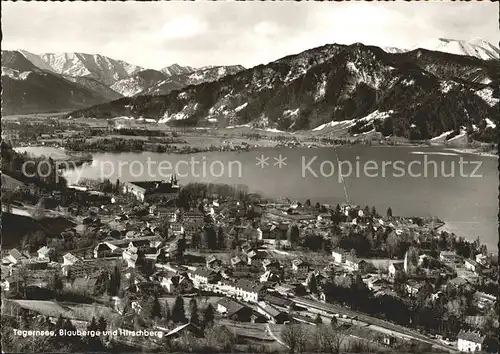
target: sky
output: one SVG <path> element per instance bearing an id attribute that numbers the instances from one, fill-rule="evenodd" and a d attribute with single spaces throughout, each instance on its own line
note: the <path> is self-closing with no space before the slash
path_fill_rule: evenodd
<path id="1" fill-rule="evenodd" d="M 497 46 L 500 39 L 498 28 L 498 5 L 492 2 L 345 2 L 225 2 L 221 1 L 173 2 L 2 2 L 2 49 L 23 49 L 37 54 L 49 52 L 79 52 L 104 55 L 147 68 L 158 69 L 175 63 L 192 66 L 241 64 L 250 67 L 329 43 L 350 44 L 358 42 L 371 45 L 411 48 L 431 38 L 470 39 L 479 37 Z"/>

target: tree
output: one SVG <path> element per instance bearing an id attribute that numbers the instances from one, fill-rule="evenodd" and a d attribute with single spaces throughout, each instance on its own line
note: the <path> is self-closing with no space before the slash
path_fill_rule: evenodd
<path id="1" fill-rule="evenodd" d="M 315 319 L 315 324 L 318 325 L 322 324 L 323 322 L 322 318 L 321 318 L 320 314 L 317 314 L 316 318 Z"/>
<path id="2" fill-rule="evenodd" d="M 212 348 L 216 348 L 224 352 L 231 352 L 236 341 L 236 337 L 226 326 L 222 325 L 223 326 L 216 326 L 210 329 L 206 333 L 206 337 L 208 345 Z"/>
<path id="3" fill-rule="evenodd" d="M 117 295 L 120 288 L 121 282 L 121 275 L 120 270 L 116 264 L 113 271 L 110 275 L 109 288 L 109 294 L 113 296 Z"/>
<path id="4" fill-rule="evenodd" d="M 387 218 L 389 219 L 393 217 L 391 216 L 393 216 L 391 207 L 388 207 L 387 212 Z"/>
<path id="5" fill-rule="evenodd" d="M 411 245 L 405 255 L 405 267 L 406 267 L 405 271 L 408 273 L 414 273 L 418 265 L 419 259 L 419 252 L 417 248 Z"/>
<path id="6" fill-rule="evenodd" d="M 102 348 L 102 342 L 101 342 L 99 337 L 97 336 L 92 336 L 90 335 L 86 337 L 87 341 L 87 347 L 89 351 L 94 351 L 99 352 Z M 98 331 L 99 330 L 95 317 L 92 317 L 91 323 L 87 326 L 87 331 L 92 332 Z"/>
<path id="7" fill-rule="evenodd" d="M 310 199 L 307 199 L 305 202 L 305 206 L 308 207 L 312 206 L 311 205 L 311 203 Z"/>
<path id="8" fill-rule="evenodd" d="M 58 319 L 57 320 L 55 326 L 55 330 L 57 334 L 61 328 L 62 330 L 64 327 L 65 321 L 62 315 L 59 315 Z"/>
<path id="9" fill-rule="evenodd" d="M 338 353 L 344 338 L 341 332 L 340 332 L 334 327 L 320 324 L 316 326 L 313 336 L 314 343 L 313 344 L 314 348 L 317 352 L 328 353 Z"/>
<path id="10" fill-rule="evenodd" d="M 204 308 L 203 315 L 203 328 L 208 328 L 212 326 L 213 326 L 214 321 L 215 317 L 215 311 L 212 305 L 210 304 L 209 303 L 205 309 Z"/>
<path id="11" fill-rule="evenodd" d="M 308 286 L 308 288 L 311 294 L 317 294 L 318 292 L 318 286 L 316 277 L 314 273 L 311 273 L 309 277 Z"/>
<path id="12" fill-rule="evenodd" d="M 281 232 L 277 232 L 276 235 L 275 243 L 276 247 L 276 249 L 280 249 L 281 247 Z"/>
<path id="13" fill-rule="evenodd" d="M 204 247 L 211 249 L 216 249 L 217 247 L 217 235 L 215 230 L 213 226 L 211 225 L 209 226 L 205 226 L 204 229 Z"/>
<path id="14" fill-rule="evenodd" d="M 295 246 L 298 244 L 299 240 L 299 230 L 298 226 L 294 224 L 295 225 L 292 225 L 290 229 L 289 240 L 292 245 Z"/>
<path id="15" fill-rule="evenodd" d="M 154 318 L 154 309 L 155 303 L 154 305 L 155 299 L 150 296 L 146 298 L 141 302 L 141 308 L 140 315 L 143 321 L 144 321 L 148 322 Z"/>
<path id="16" fill-rule="evenodd" d="M 183 264 L 184 262 L 184 254 L 186 246 L 186 242 L 185 235 L 181 235 L 183 236 L 181 238 L 177 240 L 175 249 L 173 251 L 173 255 L 175 259 L 179 264 Z"/>
<path id="17" fill-rule="evenodd" d="M 175 323 L 184 323 L 186 322 L 186 318 L 184 304 L 184 300 L 182 296 L 178 295 L 175 300 L 174 305 L 171 312 L 171 320 Z"/>
<path id="18" fill-rule="evenodd" d="M 290 325 L 286 325 L 284 329 L 283 329 L 281 333 L 281 337 L 283 341 L 288 347 L 291 354 L 298 352 L 303 352 L 306 348 L 307 341 L 308 335 L 306 328 L 301 324 L 294 324 Z"/>
<path id="19" fill-rule="evenodd" d="M 334 316 L 331 318 L 330 325 L 332 328 L 336 328 L 338 324 L 338 321 L 336 317 Z"/>
<path id="20" fill-rule="evenodd" d="M 158 298 L 156 294 L 155 294 L 153 299 L 152 310 L 152 315 L 153 319 L 161 319 L 162 317 L 162 310 L 161 305 Z"/>
<path id="21" fill-rule="evenodd" d="M 387 251 L 390 258 L 392 258 L 399 253 L 401 247 L 401 242 L 400 237 L 396 234 L 397 233 L 393 231 L 389 233 L 389 234 L 386 241 Z"/>
<path id="22" fill-rule="evenodd" d="M 375 218 L 375 217 L 379 217 L 378 213 L 377 212 L 375 207 L 373 205 L 371 212 L 371 216 Z"/>
<path id="23" fill-rule="evenodd" d="M 230 246 L 231 250 L 236 250 L 238 246 L 238 240 L 236 238 L 232 238 L 231 241 Z"/>
<path id="24" fill-rule="evenodd" d="M 346 337 L 345 333 L 341 330 L 340 329 L 334 330 L 332 329 L 330 333 L 331 337 L 331 341 L 332 347 L 331 353 L 340 353 L 340 350 L 343 342 L 345 341 Z"/>
<path id="25" fill-rule="evenodd" d="M 107 322 L 104 316 L 100 316 L 100 317 L 97 323 L 97 328 L 102 332 L 106 331 L 107 327 Z"/>
<path id="26" fill-rule="evenodd" d="M 98 330 L 97 323 L 95 317 L 93 316 L 90 323 L 87 327 L 87 330 L 92 331 Z"/>
<path id="27" fill-rule="evenodd" d="M 226 247 L 225 237 L 223 228 L 221 227 L 218 228 L 217 239 L 217 245 L 219 249 L 225 249 Z"/>
<path id="28" fill-rule="evenodd" d="M 55 272 L 52 278 L 51 283 L 51 288 L 58 294 L 62 291 L 63 287 L 63 283 L 61 278 L 58 273 L 59 272 Z"/>
<path id="29" fill-rule="evenodd" d="M 190 300 L 189 309 L 190 309 L 189 322 L 197 326 L 200 326 L 199 316 L 198 311 L 198 307 L 197 302 L 195 298 L 193 298 Z"/>
<path id="30" fill-rule="evenodd" d="M 163 312 L 164 310 L 163 317 L 167 323 L 169 320 L 170 322 L 171 316 L 170 308 L 167 301 L 167 300 L 165 300 L 164 303 Z"/>

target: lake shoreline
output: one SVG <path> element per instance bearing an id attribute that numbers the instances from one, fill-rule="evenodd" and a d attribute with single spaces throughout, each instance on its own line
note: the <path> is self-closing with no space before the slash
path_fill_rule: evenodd
<path id="1" fill-rule="evenodd" d="M 135 153 L 93 153 L 93 162 L 63 173 L 70 184 L 74 180 L 107 178 L 111 180 L 119 179 L 123 181 L 164 179 L 155 168 L 152 174 L 139 174 L 127 164 L 122 170 L 119 164 L 124 161 L 140 161 L 147 167 L 149 159 L 154 162 L 153 169 L 165 160 L 171 167 L 181 162 L 179 173 L 188 174 L 184 177 L 179 175 L 182 184 L 202 181 L 212 183 L 237 184 L 248 185 L 250 190 L 274 197 L 285 196 L 302 202 L 308 199 L 320 202 L 329 203 L 333 200 L 340 203 L 345 200 L 345 186 L 349 195 L 349 199 L 355 203 L 373 205 L 382 211 L 389 206 L 400 215 L 438 216 L 448 224 L 450 220 L 466 221 L 468 224 L 451 225 L 457 235 L 473 239 L 478 236 L 492 250 L 496 250 L 496 217 L 498 201 L 491 191 L 498 182 L 496 161 L 485 156 L 462 155 L 465 160 L 482 159 L 481 179 L 450 178 L 396 178 L 390 175 L 372 178 L 362 175 L 346 179 L 346 184 L 339 183 L 336 177 L 301 175 L 303 161 L 315 160 L 311 167 L 318 173 L 323 160 L 329 166 L 335 164 L 336 158 L 355 164 L 360 155 L 362 164 L 366 159 L 374 161 L 405 161 L 406 165 L 422 157 L 412 157 L 411 152 L 427 152 L 433 155 L 432 160 L 453 163 L 457 156 L 438 155 L 431 152 L 444 151 L 442 146 L 382 146 L 342 145 L 336 147 L 337 157 L 333 147 L 315 149 L 266 146 L 253 149 L 247 152 L 203 152 L 187 155 L 145 152 Z M 202 163 L 206 162 L 208 172 L 213 162 L 222 163 L 226 169 L 222 176 L 210 175 L 198 176 L 185 167 L 192 157 L 198 162 L 196 173 L 202 173 Z M 262 155 L 267 156 L 269 165 L 266 169 L 256 166 L 256 158 Z M 287 157 L 287 165 L 280 169 L 274 165 L 274 159 L 279 155 Z M 227 173 L 231 168 L 231 163 L 236 161 L 241 164 L 243 173 L 239 177 L 237 165 L 233 165 L 233 175 Z M 28 151 L 36 154 L 36 150 L 32 146 Z M 46 151 L 51 149 L 44 148 L 40 151 L 47 155 Z M 466 171 L 474 166 L 465 165 Z M 406 197 L 396 198 L 397 193 Z M 262 183 L 263 180 L 276 182 Z M 410 204 L 403 201 L 412 200 Z"/>
<path id="2" fill-rule="evenodd" d="M 204 153 L 215 152 L 245 152 L 253 150 L 265 148 L 270 149 L 311 149 L 324 148 L 355 147 L 359 146 L 379 148 L 421 148 L 425 149 L 430 148 L 458 153 L 485 157 L 498 158 L 497 154 L 490 152 L 483 152 L 473 148 L 469 148 L 447 147 L 447 145 L 432 145 L 417 143 L 379 144 L 366 144 L 358 143 L 336 144 L 314 143 L 293 146 L 277 143 L 271 144 L 268 140 L 262 139 L 251 143 L 244 147 L 231 145 L 218 147 L 211 146 L 193 147 L 181 150 L 177 149 L 173 149 L 165 151 L 144 150 L 116 151 L 100 149 L 86 151 L 69 150 L 61 146 L 49 146 L 25 145 L 12 147 L 15 149 L 38 148 L 50 148 L 59 150 L 68 156 L 80 154 L 88 154 L 111 153 L 115 154 L 138 153 L 148 152 L 180 155 Z"/>

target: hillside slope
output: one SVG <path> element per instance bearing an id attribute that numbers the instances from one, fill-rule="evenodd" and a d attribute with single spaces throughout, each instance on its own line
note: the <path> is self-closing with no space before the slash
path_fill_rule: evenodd
<path id="1" fill-rule="evenodd" d="M 73 76 L 80 76 L 92 78 L 101 82 L 108 86 L 143 69 L 143 68 L 122 61 L 109 58 L 101 55 L 80 53 L 47 53 L 40 56 L 56 73 Z"/>
<path id="2" fill-rule="evenodd" d="M 57 74 L 39 69 L 18 51 L 2 51 L 2 114 L 22 114 L 36 112 L 63 112 L 101 103 L 118 97 L 110 92 L 98 82 L 92 83 L 96 90 L 85 87 L 92 84 L 88 82 L 81 85 L 78 81 L 72 82 Z M 98 92 L 101 88 L 104 92 L 102 94 Z"/>
<path id="3" fill-rule="evenodd" d="M 500 49 L 494 46 L 490 43 L 479 38 L 475 38 L 471 40 L 460 40 L 441 38 L 432 38 L 417 45 L 414 49 L 425 49 L 433 51 L 438 51 L 458 55 L 474 57 L 485 60 L 496 60 L 500 59 Z"/>
<path id="4" fill-rule="evenodd" d="M 353 133 L 367 132 L 375 128 L 387 135 L 393 134 L 424 140 L 450 130 L 458 130 L 463 126 L 484 126 L 486 119 L 496 119 L 498 107 L 498 92 L 483 84 L 469 81 L 476 71 L 484 72 L 488 77 L 496 75 L 495 70 L 489 70 L 487 62 L 475 58 L 464 68 L 463 57 L 444 53 L 418 51 L 390 54 L 377 47 L 355 44 L 350 46 L 338 45 L 329 45 L 313 49 L 230 75 L 210 83 L 204 83 L 160 96 L 141 96 L 123 99 L 71 113 L 73 117 L 81 116 L 106 118 L 115 116 L 152 117 L 162 122 L 177 125 L 206 125 L 223 126 L 244 124 L 290 131 L 313 129 L 333 121 L 351 121 L 350 128 Z"/>
<path id="5" fill-rule="evenodd" d="M 158 95 L 162 95 L 167 94 L 174 90 L 178 90 L 190 85 L 194 85 L 206 82 L 216 81 L 225 76 L 235 74 L 244 69 L 242 66 L 222 66 L 206 68 L 194 69 L 190 67 L 182 67 L 177 65 L 173 65 L 160 71 L 152 70 L 144 70 L 117 82 L 110 87 L 124 96 L 147 95 L 145 94 Z"/>

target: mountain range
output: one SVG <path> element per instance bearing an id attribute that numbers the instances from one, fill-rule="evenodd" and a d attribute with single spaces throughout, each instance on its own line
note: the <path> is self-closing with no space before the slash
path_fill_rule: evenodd
<path id="1" fill-rule="evenodd" d="M 494 59 L 498 60 L 500 57 L 500 49 L 480 38 L 475 38 L 468 41 L 462 40 L 457 40 L 441 38 L 435 38 L 422 42 L 417 46 L 412 49 L 418 49 L 420 48 L 435 51 L 439 51 L 453 54 L 471 56 L 486 60 Z"/>
<path id="2" fill-rule="evenodd" d="M 222 127 L 243 125 L 285 131 L 311 130 L 321 135 L 340 128 L 352 134 L 365 134 L 376 130 L 385 135 L 405 136 L 414 139 L 427 139 L 447 133 L 457 134 L 466 129 L 477 136 L 488 135 L 498 122 L 500 70 L 498 63 L 499 50 L 487 42 L 476 40 L 469 42 L 439 39 L 426 42 L 418 49 L 381 48 L 358 43 L 351 45 L 326 45 L 282 58 L 268 64 L 246 69 L 240 66 L 192 68 L 175 65 L 159 70 L 149 70 L 107 58 L 86 59 L 85 55 L 43 55 L 33 58 L 25 52 L 8 52 L 15 59 L 5 60 L 2 51 L 2 81 L 7 78 L 7 86 L 26 82 L 33 75 L 54 75 L 77 88 L 84 103 L 71 101 L 77 110 L 67 116 L 107 118 L 121 116 L 153 118 L 162 123 L 177 125 Z M 104 102 L 88 108 L 79 108 L 95 104 L 95 99 Z M 112 101 L 113 93 L 122 97 Z M 15 108 L 15 100 L 11 98 L 10 105 Z M 29 107 L 27 98 L 22 103 Z"/>
<path id="3" fill-rule="evenodd" d="M 72 117 L 96 117 L 105 118 L 125 116 L 154 118 L 160 122 L 176 125 L 225 127 L 243 125 L 283 131 L 313 130 L 317 133 L 326 133 L 340 127 L 352 134 L 363 134 L 375 130 L 385 135 L 404 136 L 413 139 L 429 139 L 447 132 L 457 134 L 466 129 L 478 135 L 497 124 L 498 119 L 500 70 L 497 60 L 484 60 L 474 57 L 420 49 L 388 53 L 380 48 L 357 43 L 352 45 L 327 45 L 309 50 L 227 76 L 217 81 L 199 84 L 159 96 L 144 95 L 121 99 L 71 113 Z"/>
<path id="4" fill-rule="evenodd" d="M 58 53 L 34 54 L 24 50 L 16 51 L 2 51 L 2 114 L 17 114 L 55 112 L 67 111 L 110 101 L 126 96 L 131 96 L 139 94 L 165 94 L 176 89 L 203 82 L 216 80 L 225 75 L 232 74 L 245 69 L 241 66 L 219 66 L 196 68 L 176 64 L 157 70 L 147 69 L 118 60 L 111 59 L 105 56 L 80 53 Z"/>

